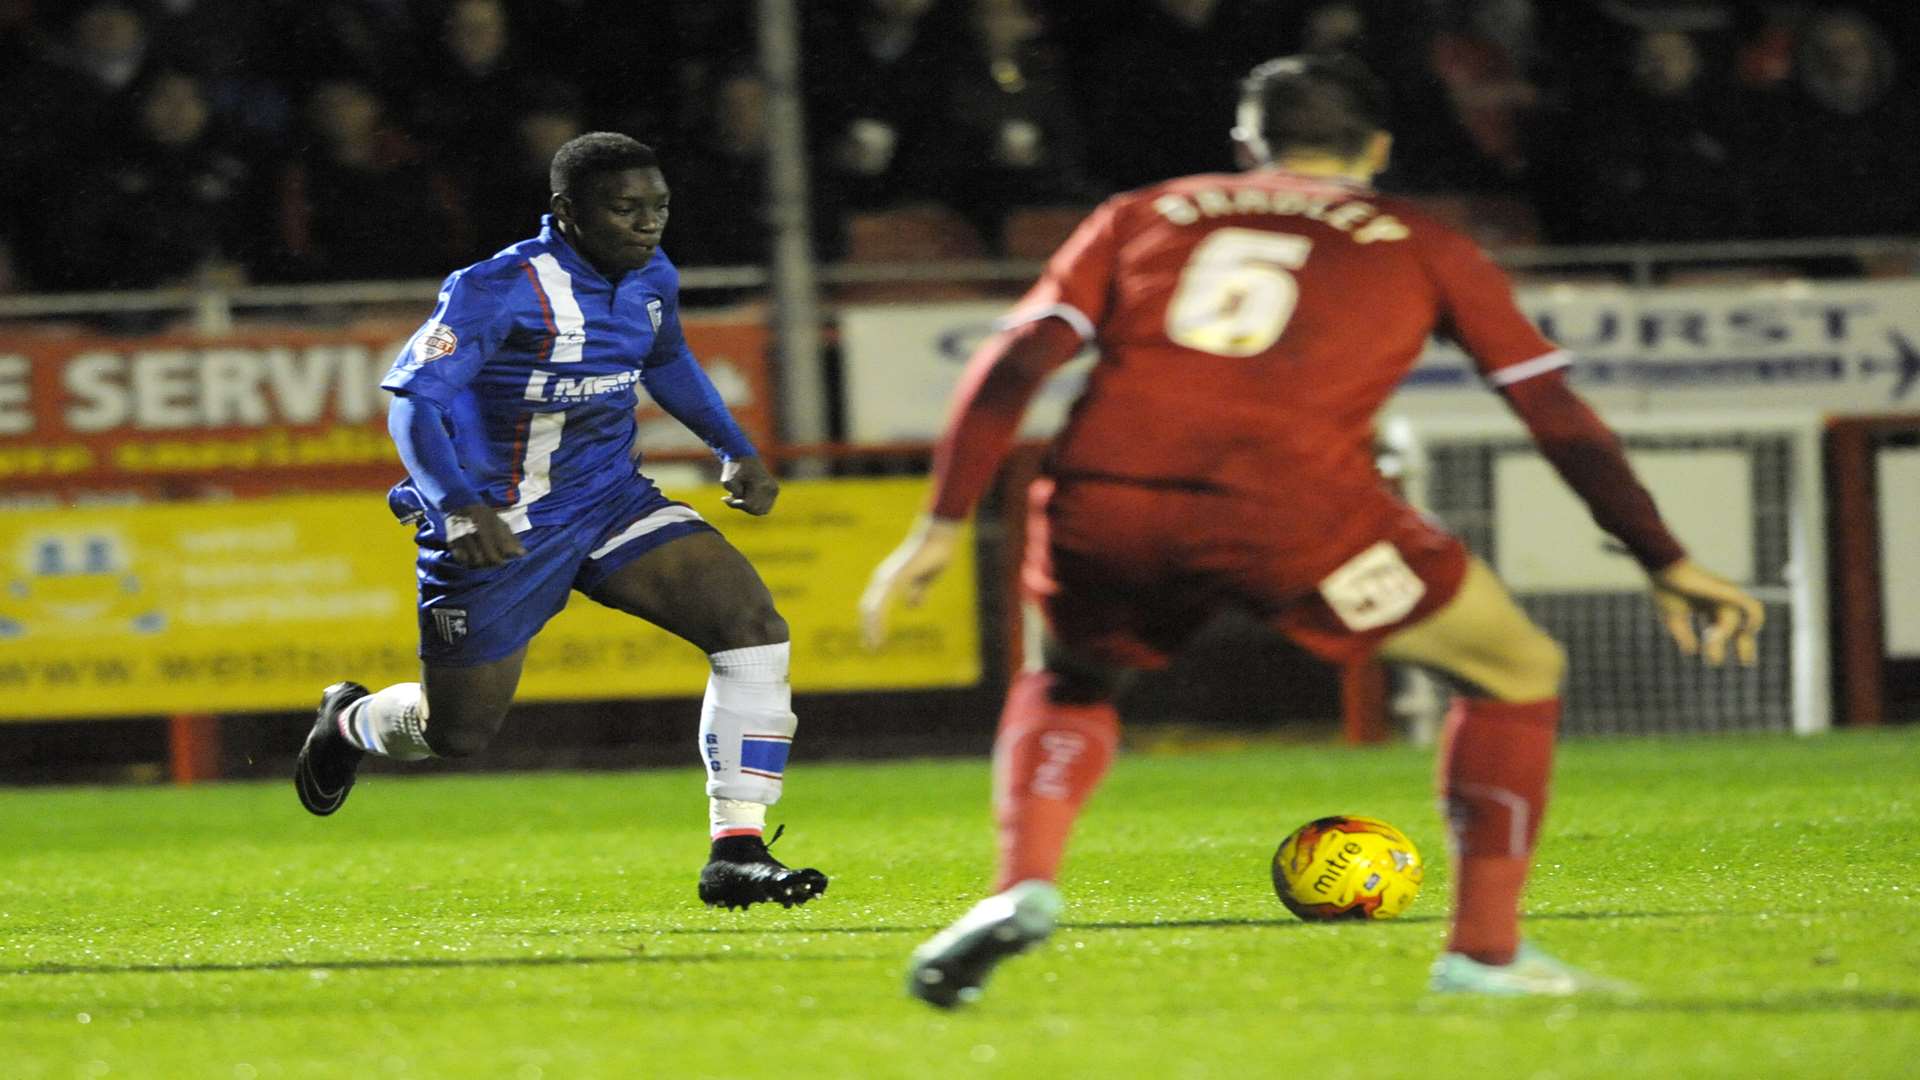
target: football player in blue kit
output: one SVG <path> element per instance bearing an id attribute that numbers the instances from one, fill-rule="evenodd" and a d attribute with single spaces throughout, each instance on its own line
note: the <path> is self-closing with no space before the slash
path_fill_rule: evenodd
<path id="1" fill-rule="evenodd" d="M 707 770 L 712 846 L 697 892 L 709 905 L 799 904 L 825 891 L 828 879 L 816 869 L 790 869 L 769 855 L 762 836 L 767 806 L 777 802 L 796 719 L 791 709 L 788 628 L 753 566 L 690 507 L 666 499 L 635 464 L 637 386 L 708 444 L 721 461 L 725 505 L 758 516 L 771 511 L 779 486 L 694 359 L 681 332 L 676 269 L 659 246 L 668 215 L 669 189 L 651 149 L 624 135 L 597 131 L 567 142 L 552 159 L 550 212 L 539 235 L 447 277 L 430 320 L 418 330 L 381 384 L 394 394 L 388 425 L 409 475 L 388 496 L 396 515 L 417 527 L 421 680 L 370 691 L 351 681 L 328 686 L 296 767 L 295 786 L 304 808 L 323 817 L 341 808 L 365 753 L 403 761 L 472 755 L 485 747 L 510 708 L 529 641 L 575 591 L 668 630 L 708 653 L 712 665 L 701 714 L 699 745 Z"/>

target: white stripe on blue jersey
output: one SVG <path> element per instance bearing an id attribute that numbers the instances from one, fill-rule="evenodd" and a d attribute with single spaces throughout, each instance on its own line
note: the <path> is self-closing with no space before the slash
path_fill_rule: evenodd
<path id="1" fill-rule="evenodd" d="M 551 305 L 556 334 L 548 363 L 578 363 L 582 358 L 585 339 L 585 319 L 574 293 L 572 277 L 551 252 L 534 256 L 530 261 L 538 277 L 540 285 Z"/>
<path id="2" fill-rule="evenodd" d="M 552 488 L 552 464 L 555 451 L 559 448 L 567 414 L 564 410 L 533 414 L 529 426 L 520 471 L 522 477 L 518 485 L 519 499 L 511 506 L 501 511 L 500 517 L 516 533 L 525 531 L 530 527 L 529 510 L 532 505 L 548 495 Z"/>

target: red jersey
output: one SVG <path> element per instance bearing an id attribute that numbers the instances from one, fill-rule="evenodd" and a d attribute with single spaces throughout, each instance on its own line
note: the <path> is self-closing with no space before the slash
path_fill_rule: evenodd
<path id="1" fill-rule="evenodd" d="M 1373 416 L 1411 369 L 1436 330 L 1455 338 L 1490 377 L 1547 356 L 1560 363 L 1558 352 L 1515 307 L 1507 278 L 1469 239 L 1406 205 L 1350 185 L 1263 171 L 1187 177 L 1111 199 L 1090 216 L 1055 256 L 1010 321 L 1052 312 L 1093 333 L 1101 357 L 1053 455 L 1055 471 L 1176 482 L 1262 495 L 1312 494 L 1316 499 L 1377 484 L 1373 453 Z"/>
<path id="2" fill-rule="evenodd" d="M 1269 171 L 1185 177 L 1115 197 L 1098 208 L 1059 250 L 1008 322 L 1058 316 L 1098 345 L 1100 357 L 1050 456 L 1049 471 L 1059 477 L 1094 476 L 1217 490 L 1287 507 L 1288 532 L 1333 542 L 1378 528 L 1398 506 L 1385 496 L 1374 462 L 1374 417 L 1438 330 L 1456 339 L 1494 381 L 1560 367 L 1566 360 L 1515 307 L 1507 277 L 1468 238 L 1401 202 L 1350 184 Z"/>

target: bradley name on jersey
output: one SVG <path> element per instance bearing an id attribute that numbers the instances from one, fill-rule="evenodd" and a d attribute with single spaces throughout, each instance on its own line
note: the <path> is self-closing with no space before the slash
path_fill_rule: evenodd
<path id="1" fill-rule="evenodd" d="M 1275 190 L 1236 183 L 1231 187 L 1205 187 L 1189 192 L 1171 192 L 1154 199 L 1152 208 L 1173 225 L 1186 226 L 1216 217 L 1250 215 L 1299 216 L 1350 234 L 1357 244 L 1404 240 L 1411 234 L 1404 222 L 1361 199 L 1334 197 L 1298 190 Z"/>

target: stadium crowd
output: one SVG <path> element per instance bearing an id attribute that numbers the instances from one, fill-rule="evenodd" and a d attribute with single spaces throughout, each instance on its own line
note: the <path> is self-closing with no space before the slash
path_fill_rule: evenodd
<path id="1" fill-rule="evenodd" d="M 904 203 L 947 205 L 994 250 L 1015 207 L 1089 205 L 1107 193 L 1181 173 L 1232 166 L 1220 129 L 1242 74 L 1257 60 L 1292 51 L 1345 51 L 1361 57 L 1390 83 L 1399 152 L 1382 188 L 1459 196 L 1520 208 L 1528 236 L 1553 244 L 1920 233 L 1920 96 L 1914 76 L 1920 5 L 1839 6 L 1746 0 L 811 0 L 800 7 L 819 250 L 842 255 L 848 215 Z M 676 194 L 669 249 L 683 266 L 758 262 L 767 241 L 762 206 L 766 86 L 757 71 L 752 0 L 644 4 L 621 0 L 0 0 L 0 291 L 134 288 L 186 283 L 433 277 L 526 236 L 546 201 L 548 161 L 557 145 L 585 129 L 624 130 L 658 147 Z"/>

